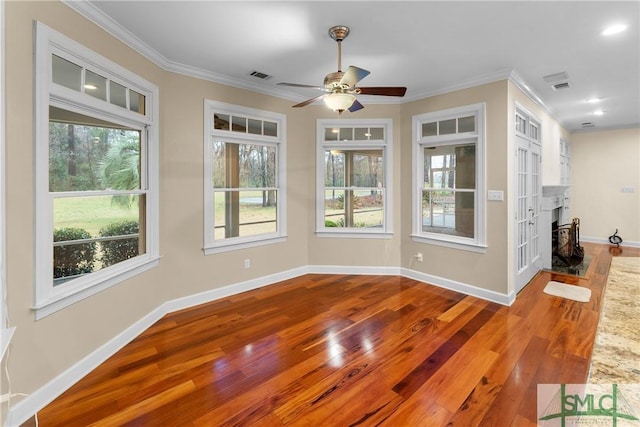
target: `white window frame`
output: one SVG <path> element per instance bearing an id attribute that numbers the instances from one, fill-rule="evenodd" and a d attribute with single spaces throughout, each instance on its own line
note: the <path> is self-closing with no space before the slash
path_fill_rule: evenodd
<path id="1" fill-rule="evenodd" d="M 36 228 L 35 236 L 36 254 L 35 289 L 33 309 L 37 320 L 42 318 L 158 265 L 159 261 L 159 95 L 158 87 L 115 63 L 37 21 L 36 26 L 35 108 Z M 145 221 L 146 253 L 54 287 L 53 282 L 53 220 L 52 197 L 49 192 L 49 105 L 53 105 L 67 110 L 142 130 L 141 147 L 142 164 L 141 177 L 141 192 L 146 195 L 146 214 Z M 55 54 L 76 64 L 98 72 L 102 75 L 135 90 L 145 96 L 145 114 L 140 114 L 57 84 L 52 81 L 51 55 Z"/>
<path id="2" fill-rule="evenodd" d="M 486 206 L 485 199 L 486 187 L 485 108 L 485 102 L 412 116 L 412 170 L 413 174 L 412 187 L 412 240 L 419 243 L 431 244 L 476 252 L 486 252 Z M 424 148 L 431 146 L 456 145 L 475 141 L 476 149 L 476 181 L 474 223 L 474 237 L 471 238 L 422 231 L 422 194 L 424 179 Z M 422 137 L 422 124 L 431 122 L 471 116 L 476 116 L 476 131 L 451 134 Z"/>
<path id="3" fill-rule="evenodd" d="M 6 2 L 0 2 L 0 360 L 1 362 L 7 349 L 15 328 L 9 327 L 9 322 L 7 300 L 6 277 L 6 231 L 5 172 L 5 138 L 6 134 L 5 105 L 5 73 L 4 4 Z"/>
<path id="4" fill-rule="evenodd" d="M 287 236 L 286 229 L 286 128 L 286 115 L 278 113 L 206 99 L 204 103 L 204 244 L 203 251 L 206 255 L 284 242 Z M 212 157 L 213 153 L 213 143 L 216 139 L 230 143 L 268 145 L 276 147 L 276 187 L 277 191 L 276 232 L 220 239 L 215 240 L 215 219 L 213 169 Z M 213 119 L 214 113 L 221 113 L 277 123 L 277 136 L 272 136 L 239 133 L 231 130 L 215 129 Z"/>
<path id="5" fill-rule="evenodd" d="M 320 237 L 363 238 L 391 238 L 393 234 L 392 195 L 393 182 L 392 177 L 393 153 L 393 121 L 389 119 L 317 119 L 316 131 L 316 235 Z M 378 149 L 383 151 L 385 185 L 383 195 L 383 228 L 331 227 L 325 227 L 325 191 L 325 162 L 324 157 L 325 149 L 337 148 L 346 150 L 369 149 Z M 335 128 L 380 128 L 384 128 L 384 139 L 365 141 L 361 140 L 345 141 L 325 141 L 325 130 Z"/>

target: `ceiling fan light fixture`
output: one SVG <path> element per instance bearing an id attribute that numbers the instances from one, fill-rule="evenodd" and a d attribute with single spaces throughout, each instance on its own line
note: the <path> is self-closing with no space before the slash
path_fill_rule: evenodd
<path id="1" fill-rule="evenodd" d="M 324 96 L 323 100 L 328 107 L 334 111 L 339 112 L 345 111 L 351 107 L 356 99 L 356 98 L 353 94 L 336 92 L 338 93 L 332 93 Z"/>

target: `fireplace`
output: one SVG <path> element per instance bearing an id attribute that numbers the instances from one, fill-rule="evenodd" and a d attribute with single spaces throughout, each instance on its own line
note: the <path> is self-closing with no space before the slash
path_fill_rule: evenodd
<path id="1" fill-rule="evenodd" d="M 569 208 L 569 186 L 563 185 L 555 186 L 542 186 L 542 209 L 540 215 L 540 238 L 541 246 L 540 250 L 543 268 L 548 269 L 552 269 L 553 249 L 553 230 L 559 226 L 570 223 Z"/>

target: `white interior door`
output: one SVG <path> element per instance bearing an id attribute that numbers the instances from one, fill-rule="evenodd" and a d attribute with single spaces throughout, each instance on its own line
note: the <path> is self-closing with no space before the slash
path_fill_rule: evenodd
<path id="1" fill-rule="evenodd" d="M 520 122 L 516 136 L 516 182 L 517 186 L 516 193 L 515 234 L 516 266 L 515 291 L 519 293 L 541 268 L 540 245 L 540 214 L 542 201 L 541 196 L 541 151 L 539 141 L 539 126 L 528 119 L 520 116 L 516 120 Z"/>

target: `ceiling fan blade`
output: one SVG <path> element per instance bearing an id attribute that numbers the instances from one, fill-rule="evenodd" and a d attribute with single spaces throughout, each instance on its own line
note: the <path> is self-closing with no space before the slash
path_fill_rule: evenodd
<path id="1" fill-rule="evenodd" d="M 393 96 L 397 96 L 401 97 L 405 95 L 407 88 L 405 87 L 359 87 L 360 92 L 358 93 L 365 95 L 372 95 Z"/>
<path id="2" fill-rule="evenodd" d="M 340 85 L 347 85 L 352 88 L 358 82 L 371 73 L 366 70 L 354 66 L 350 66 L 344 73 L 340 81 Z"/>
<path id="3" fill-rule="evenodd" d="M 352 105 L 347 109 L 351 112 L 354 112 L 362 109 L 365 107 L 357 100 L 355 100 Z"/>
<path id="4" fill-rule="evenodd" d="M 325 96 L 324 94 L 314 97 L 309 99 L 293 106 L 293 108 L 302 107 L 303 107 L 310 104 L 319 99 Z"/>
<path id="5" fill-rule="evenodd" d="M 308 88 L 316 89 L 324 91 L 326 91 L 327 90 L 323 87 L 316 86 L 312 85 L 300 84 L 293 83 L 279 82 L 277 85 L 293 87 Z"/>

